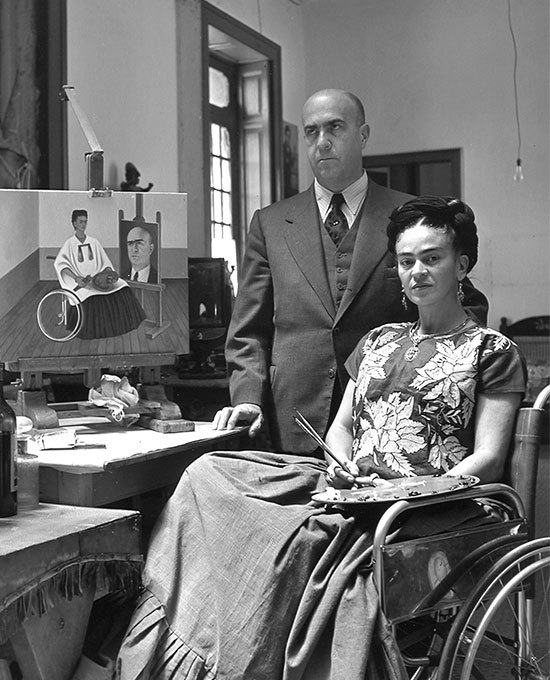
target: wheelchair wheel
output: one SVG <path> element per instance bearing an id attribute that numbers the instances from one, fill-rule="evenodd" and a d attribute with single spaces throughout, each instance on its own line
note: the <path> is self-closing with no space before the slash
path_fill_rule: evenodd
<path id="1" fill-rule="evenodd" d="M 56 289 L 46 294 L 40 301 L 37 307 L 36 318 L 41 331 L 49 339 L 58 342 L 65 342 L 74 338 L 81 329 L 83 321 L 83 312 L 81 303 L 77 295 L 71 291 L 64 289 Z"/>
<path id="2" fill-rule="evenodd" d="M 550 622 L 550 538 L 533 540 L 513 550 L 495 564 L 472 592 L 461 608 L 452 626 L 442 653 L 437 677 L 441 680 L 488 680 L 513 677 L 517 680 L 550 680 L 550 652 L 548 642 L 548 634 Z"/>
<path id="3" fill-rule="evenodd" d="M 519 540 L 525 545 L 526 535 L 521 533 L 500 536 L 485 543 L 466 555 L 442 578 L 437 586 L 413 610 L 425 613 L 394 625 L 394 631 L 401 656 L 408 672 L 409 680 L 430 680 L 437 677 L 445 677 L 437 675 L 443 649 L 460 607 L 459 603 L 444 608 L 446 593 L 458 588 L 459 593 L 472 592 L 479 582 L 480 574 L 486 573 L 505 555 L 518 545 Z"/>

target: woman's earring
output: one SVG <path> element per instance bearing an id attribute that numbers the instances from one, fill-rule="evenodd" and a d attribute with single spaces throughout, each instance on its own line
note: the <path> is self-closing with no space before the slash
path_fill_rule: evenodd
<path id="1" fill-rule="evenodd" d="M 463 289 L 463 285 L 461 280 L 458 284 L 457 295 L 458 303 L 463 304 L 465 296 Z"/>
<path id="2" fill-rule="evenodd" d="M 405 294 L 404 287 L 402 287 L 402 297 L 401 301 L 403 306 L 405 310 L 408 310 L 408 307 L 407 298 Z"/>

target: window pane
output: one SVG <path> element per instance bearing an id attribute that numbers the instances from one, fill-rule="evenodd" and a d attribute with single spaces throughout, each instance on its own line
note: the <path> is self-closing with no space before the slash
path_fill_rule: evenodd
<path id="1" fill-rule="evenodd" d="M 221 163 L 219 158 L 212 157 L 211 161 L 212 167 L 212 187 L 216 189 L 222 189 L 222 184 Z"/>
<path id="2" fill-rule="evenodd" d="M 211 67 L 209 69 L 209 103 L 220 108 L 226 108 L 229 104 L 230 98 L 229 81 L 225 74 L 218 70 Z"/>
<path id="3" fill-rule="evenodd" d="M 215 124 L 211 124 L 211 153 L 218 156 L 220 155 L 220 126 Z"/>
<path id="4" fill-rule="evenodd" d="M 222 188 L 226 191 L 231 191 L 231 163 L 226 160 L 221 160 L 221 184 Z"/>
<path id="5" fill-rule="evenodd" d="M 224 224 L 231 225 L 232 221 L 231 208 L 231 195 L 228 193 L 224 193 L 222 197 L 223 217 Z M 230 235 L 231 237 L 231 232 Z"/>
<path id="6" fill-rule="evenodd" d="M 221 130 L 221 155 L 226 158 L 230 159 L 231 157 L 230 137 L 229 132 L 227 128 L 223 127 Z"/>
<path id="7" fill-rule="evenodd" d="M 212 217 L 213 221 L 218 222 L 222 222 L 222 206 L 221 193 L 217 191 L 214 191 L 214 208 Z"/>

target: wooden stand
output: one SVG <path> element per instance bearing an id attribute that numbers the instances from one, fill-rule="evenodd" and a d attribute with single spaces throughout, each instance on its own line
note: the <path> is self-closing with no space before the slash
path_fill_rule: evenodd
<path id="1" fill-rule="evenodd" d="M 143 368 L 141 377 L 145 383 L 140 386 L 140 400 L 137 407 L 124 409 L 126 414 L 135 416 L 134 421 L 139 419 L 139 425 L 160 432 L 185 432 L 194 430 L 193 421 L 183 418 L 179 406 L 167 398 L 164 385 L 160 384 L 160 366 Z M 42 386 L 42 373 L 33 372 L 32 374 L 22 374 L 23 389 L 18 392 L 14 409 L 17 415 L 28 416 L 36 429 L 59 428 L 58 407 L 54 404 L 48 404 Z M 63 404 L 63 408 L 77 415 L 91 415 L 96 409 L 99 415 L 105 415 L 105 407 L 96 407 L 86 402 L 76 402 L 72 404 Z M 85 383 L 89 386 L 99 381 L 99 373 L 95 370 L 91 373 L 85 373 Z"/>

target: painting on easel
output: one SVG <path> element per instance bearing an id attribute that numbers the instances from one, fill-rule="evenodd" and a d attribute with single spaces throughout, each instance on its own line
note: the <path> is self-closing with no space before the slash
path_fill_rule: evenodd
<path id="1" fill-rule="evenodd" d="M 0 357 L 4 361 L 44 370 L 67 362 L 73 370 L 97 362 L 101 367 L 159 365 L 172 362 L 171 358 L 189 351 L 187 296 L 187 247 L 186 194 L 113 192 L 109 197 L 93 197 L 86 192 L 1 190 L 0 223 L 6 248 L 0 254 Z"/>

